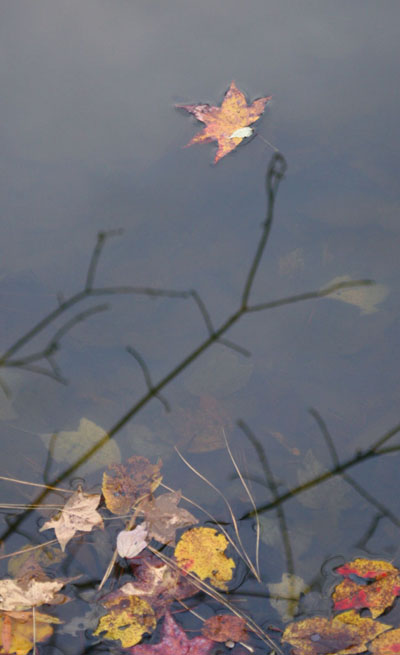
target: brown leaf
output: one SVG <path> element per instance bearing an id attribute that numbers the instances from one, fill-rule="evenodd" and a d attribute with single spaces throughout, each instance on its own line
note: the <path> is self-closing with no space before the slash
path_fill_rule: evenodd
<path id="1" fill-rule="evenodd" d="M 214 162 L 216 162 L 237 147 L 247 133 L 240 131 L 258 120 L 271 96 L 259 98 L 250 105 L 247 104 L 245 95 L 236 86 L 233 80 L 220 107 L 206 104 L 190 105 L 178 105 L 178 108 L 182 108 L 194 115 L 200 121 L 205 123 L 206 127 L 196 135 L 192 139 L 187 145 L 189 146 L 195 143 L 218 141 L 218 147 Z"/>
<path id="2" fill-rule="evenodd" d="M 366 644 L 380 633 L 388 630 L 391 626 L 366 618 L 362 618 L 354 611 L 349 611 L 331 619 L 316 617 L 289 624 L 283 633 L 282 641 L 290 643 L 294 647 L 293 651 L 295 655 L 326 655 L 331 654 L 344 655 L 360 653 L 367 649 Z"/>
<path id="3" fill-rule="evenodd" d="M 181 491 L 166 493 L 152 499 L 145 499 L 140 505 L 140 509 L 144 513 L 146 523 L 148 527 L 149 536 L 164 544 L 175 545 L 175 534 L 177 529 L 182 528 L 198 523 L 198 521 L 190 512 L 185 509 L 177 507 L 181 497 Z"/>
<path id="4" fill-rule="evenodd" d="M 219 614 L 211 617 L 204 622 L 202 629 L 202 635 L 218 642 L 224 642 L 230 640 L 237 642 L 246 640 L 247 636 L 245 620 L 239 617 L 228 614 Z"/>
<path id="5" fill-rule="evenodd" d="M 53 528 L 62 550 L 64 551 L 67 543 L 75 534 L 78 531 L 90 532 L 95 526 L 103 528 L 103 521 L 101 516 L 96 510 L 100 502 L 101 494 L 86 494 L 80 488 L 69 499 L 60 513 L 44 524 L 40 530 L 41 531 Z"/>
<path id="6" fill-rule="evenodd" d="M 112 465 L 108 468 L 115 474 L 113 476 L 104 471 L 103 478 L 102 490 L 107 507 L 113 514 L 124 514 L 128 512 L 138 500 L 144 496 L 153 492 L 158 486 L 162 479 L 160 472 L 162 463 L 159 459 L 156 465 L 152 465 L 147 458 L 140 456 L 133 456 L 127 460 L 126 465 Z"/>

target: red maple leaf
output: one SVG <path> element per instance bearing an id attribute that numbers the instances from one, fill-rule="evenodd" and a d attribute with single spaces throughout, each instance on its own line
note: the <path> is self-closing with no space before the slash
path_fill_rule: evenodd
<path id="1" fill-rule="evenodd" d="M 162 628 L 162 640 L 156 644 L 142 644 L 131 647 L 128 651 L 134 655 L 153 655 L 157 654 L 164 655 L 209 655 L 211 650 L 215 646 L 215 642 L 205 637 L 199 637 L 189 640 L 185 632 L 174 620 L 170 613 L 167 611 Z"/>
<path id="2" fill-rule="evenodd" d="M 236 148 L 239 144 L 251 131 L 243 133 L 243 128 L 247 128 L 259 118 L 264 110 L 266 103 L 270 100 L 271 96 L 259 98 L 250 105 L 247 105 L 246 97 L 236 86 L 233 80 L 220 107 L 206 104 L 188 105 L 180 105 L 176 106 L 191 113 L 200 121 L 205 123 L 206 127 L 191 139 L 187 146 L 197 143 L 213 141 L 218 141 L 218 147 L 214 163 Z"/>

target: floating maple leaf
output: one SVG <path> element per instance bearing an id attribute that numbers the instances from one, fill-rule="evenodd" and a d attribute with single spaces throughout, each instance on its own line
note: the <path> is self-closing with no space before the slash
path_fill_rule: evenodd
<path id="1" fill-rule="evenodd" d="M 120 590 L 102 600 L 102 604 L 108 609 L 108 613 L 102 617 L 96 630 L 93 634 L 98 635 L 105 631 L 106 638 L 114 640 L 120 640 L 124 649 L 137 644 L 142 638 L 144 633 L 148 632 L 152 632 L 156 625 L 156 620 L 153 610 L 146 600 L 133 596 L 129 596 L 122 594 Z"/>
<path id="2" fill-rule="evenodd" d="M 220 534 L 213 528 L 200 527 L 189 530 L 184 533 L 176 546 L 174 554 L 179 565 L 186 572 L 190 571 L 197 574 L 201 580 L 209 578 L 211 583 L 216 587 L 224 590 L 227 588 L 226 584 L 232 577 L 232 570 L 235 566 L 234 562 L 231 558 L 227 558 L 224 552 L 228 545 L 228 542 L 224 535 Z"/>
<path id="3" fill-rule="evenodd" d="M 206 127 L 187 144 L 189 146 L 195 143 L 218 141 L 218 148 L 215 156 L 214 163 L 236 148 L 246 136 L 249 136 L 249 131 L 244 129 L 259 119 L 264 110 L 266 103 L 270 100 L 271 96 L 259 98 L 250 105 L 247 105 L 246 97 L 237 87 L 233 80 L 220 107 L 205 104 L 191 105 L 177 105 L 181 108 L 191 113 L 200 121 L 205 123 Z"/>
<path id="4" fill-rule="evenodd" d="M 148 528 L 149 536 L 164 544 L 175 544 L 175 534 L 177 529 L 189 526 L 198 523 L 197 519 L 187 510 L 177 506 L 181 498 L 181 491 L 175 491 L 177 492 L 165 493 L 154 499 L 145 499 L 140 505 L 140 509 L 144 513 L 146 522 Z"/>
<path id="5" fill-rule="evenodd" d="M 17 611 L 26 610 L 44 604 L 57 604 L 65 600 L 65 596 L 56 593 L 66 584 L 65 580 L 56 579 L 52 580 L 48 579 L 39 580 L 34 578 L 27 580 L 16 580 L 8 578 L 0 580 L 0 610 L 9 611 Z"/>
<path id="6" fill-rule="evenodd" d="M 133 558 L 137 555 L 147 546 L 149 539 L 147 538 L 148 534 L 148 530 L 146 524 L 144 523 L 137 526 L 132 530 L 124 530 L 119 533 L 117 537 L 117 550 L 120 557 L 129 558 Z"/>
<path id="7" fill-rule="evenodd" d="M 102 490 L 107 507 L 113 514 L 126 514 L 140 498 L 154 491 L 160 483 L 162 479 L 160 472 L 162 463 L 159 459 L 156 465 L 152 465 L 147 458 L 140 456 L 132 456 L 127 460 L 126 465 L 112 465 L 108 468 L 115 473 L 114 477 L 106 472 L 103 475 Z"/>
<path id="8" fill-rule="evenodd" d="M 164 614 L 168 605 L 173 601 L 190 597 L 198 593 L 198 589 L 184 576 L 178 570 L 166 564 L 153 554 L 145 552 L 138 559 L 138 563 L 133 565 L 133 569 L 135 578 L 133 582 L 129 582 L 122 586 L 120 590 L 123 594 L 139 596 L 146 599 L 153 608 L 158 618 Z"/>
<path id="9" fill-rule="evenodd" d="M 294 647 L 293 651 L 294 655 L 318 655 L 327 654 L 346 655 L 360 653 L 367 649 L 367 643 L 378 635 L 391 627 L 390 626 L 368 618 L 362 618 L 354 611 L 348 611 L 331 619 L 316 617 L 289 624 L 283 633 L 282 641 L 290 643 Z"/>
<path id="10" fill-rule="evenodd" d="M 158 653 L 162 655 L 209 655 L 210 651 L 215 645 L 213 641 L 205 637 L 199 637 L 189 640 L 185 632 L 174 620 L 170 613 L 167 611 L 162 628 L 162 640 L 156 644 L 140 644 L 130 649 L 131 655 L 154 655 Z"/>
<path id="11" fill-rule="evenodd" d="M 20 612 L 5 612 L 0 615 L 0 645 L 2 653 L 15 653 L 18 655 L 26 655 L 29 653 L 36 642 L 41 642 L 50 637 L 53 633 L 53 629 L 50 623 L 61 624 L 60 620 L 52 616 L 39 612 L 35 612 L 34 623 L 32 619 L 32 611 L 22 611 Z"/>
<path id="12" fill-rule="evenodd" d="M 400 629 L 395 629 L 384 633 L 376 638 L 372 642 L 369 646 L 369 650 L 375 655 L 397 655 L 400 650 Z"/>
<path id="13" fill-rule="evenodd" d="M 90 532 L 95 526 L 99 527 L 103 527 L 103 521 L 101 516 L 96 510 L 101 498 L 100 494 L 86 494 L 79 488 L 69 499 L 60 513 L 47 522 L 41 527 L 40 531 L 54 528 L 56 536 L 63 552 L 67 543 L 75 534 L 78 531 Z"/>
<path id="14" fill-rule="evenodd" d="M 358 558 L 336 569 L 340 573 L 347 578 L 336 586 L 332 595 L 335 611 L 350 609 L 369 609 L 373 618 L 377 617 L 393 604 L 396 596 L 400 595 L 400 571 L 388 562 Z M 356 575 L 369 583 L 360 584 L 349 579 L 349 575 Z"/>
<path id="15" fill-rule="evenodd" d="M 247 636 L 245 619 L 228 614 L 219 614 L 211 617 L 204 622 L 202 630 L 202 635 L 215 641 L 220 642 L 232 641 L 237 642 L 246 640 Z"/>

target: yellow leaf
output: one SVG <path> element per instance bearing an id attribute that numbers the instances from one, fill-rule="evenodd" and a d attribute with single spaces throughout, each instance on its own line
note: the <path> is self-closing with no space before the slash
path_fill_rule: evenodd
<path id="1" fill-rule="evenodd" d="M 120 640 L 124 649 L 130 647 L 140 642 L 144 633 L 152 631 L 156 625 L 156 621 L 154 612 L 148 602 L 136 596 L 128 596 L 118 593 L 109 600 L 102 601 L 102 604 L 110 610 L 105 616 L 101 617 L 99 624 L 94 634 L 99 635 L 104 631 L 106 639 Z"/>
<path id="2" fill-rule="evenodd" d="M 26 655 L 33 648 L 33 622 L 32 611 L 26 612 L 0 613 L 0 640 L 1 652 L 5 653 L 9 652 L 18 655 Z M 35 612 L 35 636 L 36 642 L 41 642 L 50 637 L 53 633 L 53 629 L 49 623 L 61 623 L 59 619 L 43 613 Z"/>
<path id="3" fill-rule="evenodd" d="M 216 529 L 201 527 L 186 531 L 182 536 L 175 549 L 175 556 L 179 565 L 183 570 L 192 572 L 197 574 L 199 578 L 203 580 L 209 578 L 211 583 L 216 587 L 224 590 L 227 588 L 226 583 L 232 579 L 232 570 L 235 566 L 233 559 L 227 558 L 224 552 L 228 544 L 228 542 L 224 535 L 217 533 Z"/>

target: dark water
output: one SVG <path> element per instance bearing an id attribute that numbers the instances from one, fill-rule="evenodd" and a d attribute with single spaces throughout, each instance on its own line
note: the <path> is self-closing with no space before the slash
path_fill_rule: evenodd
<path id="1" fill-rule="evenodd" d="M 260 234 L 266 208 L 265 175 L 272 152 L 259 137 L 213 166 L 214 145 L 183 147 L 202 125 L 173 107 L 177 103 L 219 103 L 233 78 L 250 99 L 273 95 L 256 130 L 281 150 L 289 166 L 278 195 L 272 232 L 250 296 L 253 304 L 319 289 L 339 277 L 372 279 L 378 284 L 346 298 L 311 300 L 243 317 L 226 336 L 251 353 L 251 357 L 215 344 L 162 390 L 171 408 L 169 415 L 157 399 L 147 404 L 114 435 L 123 460 L 133 454 L 164 458 L 165 482 L 212 509 L 220 520 L 229 520 L 222 502 L 178 460 L 172 446 L 177 443 L 193 464 L 223 489 L 239 517 L 249 512 L 249 505 L 225 449 L 209 451 L 223 424 L 243 473 L 250 477 L 257 506 L 269 505 L 272 497 L 259 454 L 236 421 L 243 420 L 265 452 L 280 495 L 329 469 L 336 464 L 317 419 L 325 422 L 341 462 L 352 460 L 400 422 L 398 361 L 399 339 L 399 191 L 398 5 L 367 2 L 177 2 L 14 2 L 2 3 L 0 31 L 1 129 L 1 349 L 5 351 L 64 299 L 83 289 L 98 231 L 123 230 L 107 241 L 96 270 L 95 287 L 137 286 L 180 291 L 196 289 L 217 327 L 236 311 Z M 0 396 L 2 475 L 38 483 L 50 483 L 74 461 L 69 455 L 48 461 L 45 434 L 76 431 L 83 418 L 108 431 L 147 391 L 141 368 L 125 348 L 131 345 L 145 361 L 155 384 L 208 337 L 204 322 L 192 298 L 150 298 L 144 295 L 120 294 L 83 299 L 15 352 L 13 360 L 50 370 L 49 362 L 28 358 L 44 349 L 58 330 L 78 313 L 108 302 L 109 310 L 91 315 L 64 334 L 54 359 L 66 384 L 19 366 L 2 368 L 1 378 L 10 395 Z M 324 584 L 319 570 L 330 557 L 379 556 L 399 563 L 398 457 L 396 452 L 365 460 L 347 471 L 353 481 L 337 477 L 281 503 L 288 532 L 286 543 L 274 508 L 262 513 L 263 534 L 261 565 L 264 582 L 278 582 L 288 569 L 318 590 Z M 62 566 L 64 575 L 82 574 L 87 593 L 101 576 L 113 548 L 112 537 L 90 535 L 75 542 Z M 5 554 L 52 537 L 36 531 L 49 512 L 30 513 L 14 530 L 7 529 L 16 516 L 3 509 L 1 525 Z M 88 488 L 98 490 L 107 458 L 71 472 L 62 487 L 83 477 Z M 249 599 L 247 607 L 262 622 L 279 624 L 281 618 L 267 602 L 265 585 L 258 601 Z M 2 481 L 2 502 L 33 503 L 35 489 Z M 60 628 L 55 644 L 64 652 L 84 652 L 84 635 Z M 69 621 L 88 610 L 82 599 L 62 608 Z M 254 549 L 253 521 L 242 521 L 244 543 Z M 385 446 L 397 444 L 395 435 Z"/>

